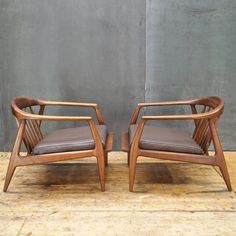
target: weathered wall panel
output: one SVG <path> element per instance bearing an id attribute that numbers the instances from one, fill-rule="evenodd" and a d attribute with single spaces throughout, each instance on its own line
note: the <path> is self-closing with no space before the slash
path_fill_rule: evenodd
<path id="1" fill-rule="evenodd" d="M 116 148 L 118 148 L 119 130 L 127 125 L 134 107 L 137 102 L 144 100 L 145 52 L 145 1 L 141 0 L 70 0 L 66 1 L 62 0 L 23 0 L 19 1 L 9 0 L 0 0 L 0 7 L 1 22 L 0 27 L 0 57 L 1 81 L 5 80 L 5 86 L 1 87 L 1 94 L 5 91 L 4 100 L 4 114 L 1 113 L 1 121 L 3 115 L 5 122 L 4 132 L 6 137 L 4 143 L 3 133 L 1 128 L 1 149 L 8 150 L 15 134 L 15 124 L 11 114 L 9 105 L 13 96 L 24 95 L 53 100 L 80 101 L 98 102 L 110 129 L 116 132 Z M 54 112 L 64 114 L 65 110 L 58 109 Z M 49 127 L 55 127 L 55 123 Z"/>
<path id="2" fill-rule="evenodd" d="M 236 49 L 235 45 L 236 39 L 236 1 L 232 0 L 202 0 L 198 1 L 174 0 L 147 0 L 147 70 L 146 91 L 145 95 L 146 101 L 183 99 L 203 96 L 214 95 L 222 96 L 225 101 L 225 111 L 220 124 L 220 132 L 224 149 L 229 150 L 235 150 L 236 136 L 236 108 L 235 104 L 236 98 Z M 171 113 L 170 109 L 159 112 L 166 112 Z M 174 110 L 177 114 L 180 109 Z"/>

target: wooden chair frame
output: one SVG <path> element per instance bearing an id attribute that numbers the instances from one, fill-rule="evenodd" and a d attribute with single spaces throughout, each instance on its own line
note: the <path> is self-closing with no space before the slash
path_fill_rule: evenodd
<path id="1" fill-rule="evenodd" d="M 16 167 L 36 164 L 40 164 L 52 162 L 69 160 L 95 156 L 97 159 L 99 174 L 101 189 L 101 191 L 105 191 L 105 166 L 108 162 L 108 152 L 112 150 L 113 140 L 113 133 L 108 134 L 105 147 L 104 148 L 94 121 L 91 116 L 57 116 L 43 115 L 46 106 L 68 106 L 89 107 L 95 110 L 97 120 L 100 125 L 104 124 L 104 120 L 98 105 L 95 103 L 62 102 L 56 101 L 48 101 L 23 97 L 19 97 L 14 99 L 11 105 L 13 114 L 16 118 L 18 126 L 18 130 L 9 163 L 7 172 L 3 191 L 6 192 L 10 183 Z M 67 152 L 56 153 L 37 155 L 32 155 L 32 150 L 37 143 L 41 140 L 43 136 L 40 127 L 42 121 L 72 121 L 87 122 L 90 128 L 95 144 L 95 148 L 92 150 L 87 150 Z M 21 156 L 20 153 L 22 142 L 24 142 L 27 149 L 27 156 Z M 39 110 L 38 114 L 35 114 L 32 107 L 39 106 Z M 29 113 L 23 110 L 25 108 L 29 108 L 31 113 Z"/>
<path id="2" fill-rule="evenodd" d="M 121 149 L 128 153 L 129 175 L 129 190 L 133 191 L 137 159 L 140 156 L 169 160 L 186 162 L 209 165 L 218 166 L 229 191 L 232 190 L 230 179 L 227 168 L 221 144 L 217 130 L 217 122 L 224 109 L 224 103 L 222 99 L 218 97 L 207 97 L 198 99 L 182 101 L 155 102 L 151 103 L 139 103 L 136 108 L 129 125 L 136 124 L 139 116 L 140 110 L 145 107 L 156 106 L 166 106 L 187 105 L 191 107 L 192 114 L 180 115 L 145 116 L 142 116 L 137 128 L 134 138 L 131 145 L 129 145 L 129 141 L 128 133 L 122 133 L 121 138 Z M 204 152 L 205 153 L 202 155 L 161 151 L 140 149 L 139 144 L 142 133 L 145 123 L 150 120 L 161 121 L 173 120 L 194 120 L 195 128 L 193 135 L 193 139 L 197 142 Z M 215 155 L 209 157 L 208 149 L 212 140 L 215 151 Z M 196 108 L 197 104 L 203 106 L 202 112 L 198 113 Z"/>

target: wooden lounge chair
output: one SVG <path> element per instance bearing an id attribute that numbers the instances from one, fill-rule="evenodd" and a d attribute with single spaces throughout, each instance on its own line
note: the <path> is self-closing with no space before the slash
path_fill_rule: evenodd
<path id="1" fill-rule="evenodd" d="M 6 192 L 13 175 L 15 168 L 19 166 L 23 166 L 75 159 L 94 156 L 97 158 L 100 179 L 101 191 L 105 191 L 105 164 L 107 164 L 107 153 L 112 150 L 113 136 L 112 134 L 107 132 L 107 128 L 104 124 L 104 120 L 97 104 L 93 103 L 62 102 L 54 101 L 47 101 L 25 97 L 17 97 L 12 102 L 12 111 L 16 119 L 18 126 L 18 130 L 13 148 L 8 167 L 3 191 Z M 51 116 L 43 114 L 46 106 L 70 106 L 89 107 L 94 108 L 99 125 L 95 125 L 95 123 L 91 116 Z M 84 126 L 73 128 L 56 130 L 44 136 L 41 130 L 41 121 L 73 121 L 86 122 L 88 126 Z M 21 145 L 23 141 L 27 150 L 27 156 L 20 156 Z"/>
<path id="2" fill-rule="evenodd" d="M 175 101 L 147 103 L 142 103 L 138 104 L 130 122 L 129 131 L 121 134 L 121 149 L 128 153 L 129 173 L 129 190 L 133 191 L 134 182 L 137 158 L 140 156 L 177 161 L 187 162 L 201 164 L 210 165 L 219 167 L 225 182 L 229 191 L 232 190 L 229 176 L 222 148 L 217 130 L 217 123 L 224 108 L 224 103 L 222 99 L 218 97 L 207 97 L 203 98 L 185 101 Z M 177 105 L 186 105 L 191 108 L 192 114 L 178 115 L 148 116 L 142 116 L 139 123 L 137 122 L 140 111 L 143 107 L 158 106 L 174 106 Z M 150 120 L 160 121 L 175 120 L 193 120 L 195 127 L 192 136 L 180 129 L 172 128 L 166 128 L 148 125 L 144 124 Z M 215 154 L 211 156 L 209 155 L 208 150 L 211 141 L 213 141 L 213 146 L 215 150 Z M 199 113 L 199 108 L 201 109 Z"/>

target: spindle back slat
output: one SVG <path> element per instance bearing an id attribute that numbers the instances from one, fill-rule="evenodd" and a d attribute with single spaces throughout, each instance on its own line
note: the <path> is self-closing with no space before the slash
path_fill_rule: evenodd
<path id="1" fill-rule="evenodd" d="M 34 148 L 39 142 L 43 137 L 40 126 L 41 126 L 41 122 L 40 122 L 37 120 L 27 119 L 29 120 L 26 120 L 24 129 L 23 140 L 24 143 L 29 154 L 30 153 L 31 153 Z M 16 103 L 17 107 L 25 112 L 33 114 L 37 114 L 36 113 L 33 108 L 34 107 L 39 106 L 39 110 L 38 114 L 42 114 L 44 107 L 43 110 L 39 103 L 38 105 L 37 100 L 33 100 L 29 101 L 28 99 L 22 98 L 16 101 Z M 16 117 L 17 123 L 19 127 L 19 121 L 17 117 L 16 111 L 13 110 L 13 113 Z"/>
<path id="2" fill-rule="evenodd" d="M 195 128 L 193 134 L 193 138 L 199 145 L 206 154 L 208 151 L 208 149 L 212 140 L 212 136 L 211 131 L 209 124 L 209 119 L 198 119 L 200 120 L 195 120 Z M 203 103 L 199 102 L 199 104 L 191 104 L 191 109 L 193 114 L 204 113 L 208 112 L 212 110 L 219 105 L 217 102 L 217 101 L 212 100 L 205 103 L 204 101 Z M 214 117 L 214 122 L 217 122 L 218 118 L 219 119 L 222 112 L 221 111 L 215 119 Z M 202 109 L 197 109 L 197 106 L 202 106 Z M 197 111 L 200 110 L 200 112 Z"/>

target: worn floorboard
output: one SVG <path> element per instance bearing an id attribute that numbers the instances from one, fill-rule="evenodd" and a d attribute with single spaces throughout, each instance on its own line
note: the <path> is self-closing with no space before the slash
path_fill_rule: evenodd
<path id="1" fill-rule="evenodd" d="M 214 168 L 207 166 L 184 163 L 158 161 L 154 159 L 140 158 L 137 170 L 134 193 L 128 192 L 128 168 L 126 162 L 126 154 L 121 152 L 114 152 L 109 155 L 109 165 L 106 169 L 106 192 L 100 192 L 97 169 L 95 158 L 90 158 L 78 161 L 23 167 L 17 168 L 7 193 L 0 192 L 0 235 L 104 235 L 236 235 L 236 196 L 234 192 L 228 192 L 222 179 Z M 236 153 L 225 153 L 233 187 L 236 190 Z M 2 190 L 10 153 L 0 153 L 0 187 Z"/>

